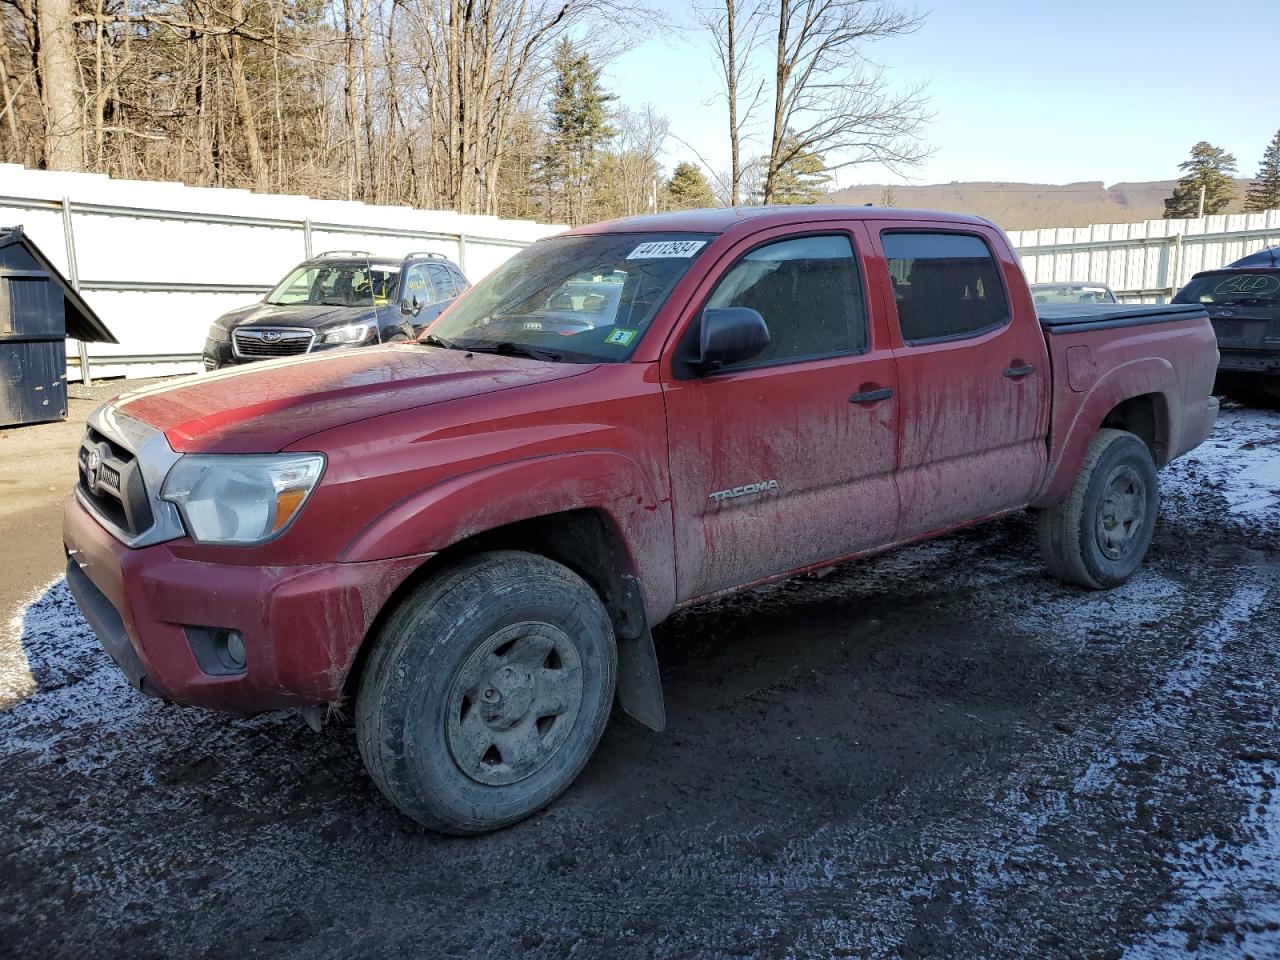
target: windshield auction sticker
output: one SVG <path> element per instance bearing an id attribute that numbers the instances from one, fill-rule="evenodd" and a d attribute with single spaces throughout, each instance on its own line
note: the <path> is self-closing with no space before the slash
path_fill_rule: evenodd
<path id="1" fill-rule="evenodd" d="M 606 338 L 605 343 L 613 345 L 626 346 L 630 345 L 639 331 L 631 329 L 617 328 Z"/>
<path id="2" fill-rule="evenodd" d="M 677 240 L 673 241 L 647 242 L 638 245 L 625 259 L 691 258 L 705 245 L 706 241 Z"/>

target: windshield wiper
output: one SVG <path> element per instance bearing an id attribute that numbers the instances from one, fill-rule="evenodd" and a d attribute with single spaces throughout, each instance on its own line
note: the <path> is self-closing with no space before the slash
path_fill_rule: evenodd
<path id="1" fill-rule="evenodd" d="M 544 350 L 534 347 L 509 341 L 501 341 L 471 344 L 464 348 L 470 351 L 519 356 L 525 356 L 535 359 L 550 362 L 559 362 L 563 356 L 558 352 Z"/>
<path id="2" fill-rule="evenodd" d="M 417 341 L 427 345 L 450 349 L 463 349 L 456 344 L 432 334 L 429 334 L 421 338 Z"/>

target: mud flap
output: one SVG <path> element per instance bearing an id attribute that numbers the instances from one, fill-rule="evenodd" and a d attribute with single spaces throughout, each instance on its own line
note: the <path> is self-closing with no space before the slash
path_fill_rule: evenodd
<path id="1" fill-rule="evenodd" d="M 646 623 L 638 637 L 621 639 L 618 648 L 619 672 L 617 688 L 618 701 L 624 711 L 642 724 L 657 732 L 665 730 L 665 707 L 655 649 L 650 629 Z"/>
<path id="2" fill-rule="evenodd" d="M 621 590 L 618 598 L 618 666 L 617 699 L 623 710 L 639 722 L 657 732 L 665 730 L 665 707 L 653 638 L 644 611 L 643 594 L 640 582 L 634 577 L 626 576 L 621 578 Z"/>

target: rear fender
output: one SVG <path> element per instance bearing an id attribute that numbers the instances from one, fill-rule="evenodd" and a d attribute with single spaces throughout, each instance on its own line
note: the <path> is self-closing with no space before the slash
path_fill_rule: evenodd
<path id="1" fill-rule="evenodd" d="M 1039 508 L 1054 505 L 1066 497 L 1075 481 L 1089 444 L 1110 412 L 1125 401 L 1138 396 L 1155 395 L 1161 399 L 1156 405 L 1156 434 L 1163 438 L 1165 450 L 1178 450 L 1177 421 L 1170 412 L 1178 408 L 1175 399 L 1179 393 L 1176 369 L 1168 360 L 1158 357 L 1145 357 L 1121 363 L 1098 378 L 1080 399 L 1067 391 L 1063 381 L 1055 392 L 1055 402 L 1074 406 L 1074 410 L 1054 409 L 1050 434 L 1049 467 L 1045 482 L 1031 506 Z"/>
<path id="2" fill-rule="evenodd" d="M 572 510 L 595 509 L 606 515 L 620 536 L 630 569 L 643 585 L 645 614 L 652 624 L 668 615 L 675 601 L 674 548 L 669 497 L 659 496 L 646 472 L 632 459 L 615 451 L 587 450 L 509 462 L 458 476 L 416 492 L 386 510 L 345 547 L 340 560 L 352 562 L 439 552 L 470 537 L 505 525 Z"/>

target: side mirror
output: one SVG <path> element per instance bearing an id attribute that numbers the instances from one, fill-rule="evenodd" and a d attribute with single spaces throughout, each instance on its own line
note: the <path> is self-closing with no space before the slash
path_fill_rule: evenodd
<path id="1" fill-rule="evenodd" d="M 725 365 L 748 360 L 759 355 L 769 346 L 771 339 L 766 323 L 760 313 L 753 309 L 741 307 L 709 308 L 702 313 L 700 331 L 700 349 L 699 366 L 705 371 Z"/>
<path id="2" fill-rule="evenodd" d="M 410 301 L 401 302 L 401 311 L 402 315 L 411 316 L 417 316 L 422 309 L 423 303 L 417 295 L 414 295 Z"/>

